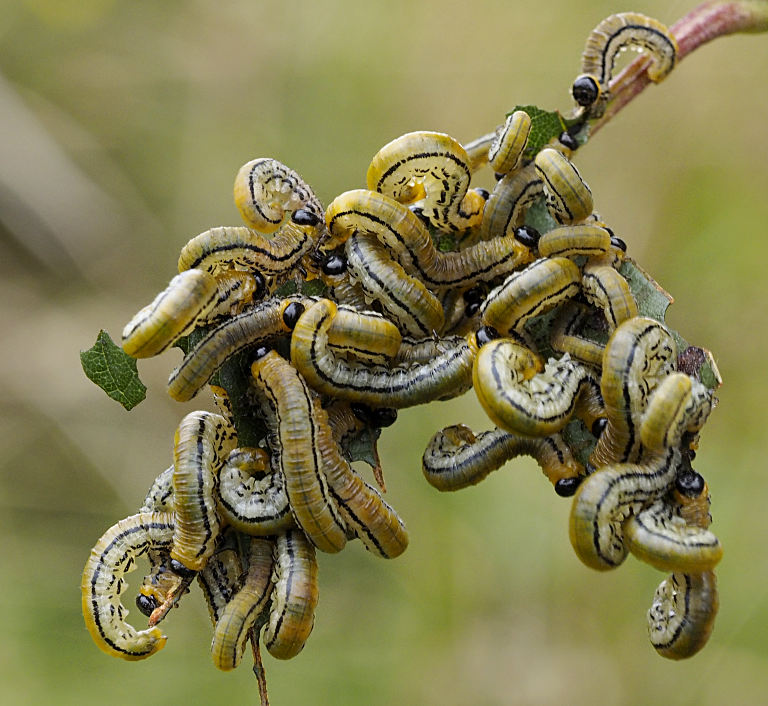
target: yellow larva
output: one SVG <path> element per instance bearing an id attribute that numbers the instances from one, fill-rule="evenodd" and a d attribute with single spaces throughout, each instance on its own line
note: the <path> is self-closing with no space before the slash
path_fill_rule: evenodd
<path id="1" fill-rule="evenodd" d="M 519 110 L 509 115 L 501 129 L 489 148 L 488 155 L 488 163 L 497 174 L 505 174 L 514 170 L 519 166 L 531 128 L 531 118 L 525 111 Z"/>
<path id="2" fill-rule="evenodd" d="M 574 224 L 583 221 L 589 217 L 593 209 L 593 198 L 590 190 L 571 161 L 558 150 L 551 148 L 545 148 L 536 155 L 534 162 L 537 172 L 542 180 L 548 209 L 553 218 L 560 224 Z"/>
<path id="3" fill-rule="evenodd" d="M 542 258 L 530 264 L 524 269 L 509 276 L 502 284 L 491 291 L 480 309 L 483 324 L 491 327 L 503 334 L 520 330 L 527 320 L 547 311 L 578 293 L 581 274 L 577 265 L 567 258 Z"/>
<path id="4" fill-rule="evenodd" d="M 429 442 L 422 458 L 422 470 L 428 482 L 440 491 L 453 491 L 477 484 L 493 471 L 499 468 L 512 458 L 523 455 L 530 455 L 538 462 L 547 477 L 554 486 L 562 479 L 575 479 L 583 473 L 583 468 L 573 457 L 568 447 L 559 435 L 537 438 L 522 437 L 499 429 L 474 434 L 467 426 L 462 424 L 448 427 L 436 433 Z"/>
<path id="5" fill-rule="evenodd" d="M 245 223 L 252 228 L 264 234 L 272 233 L 280 227 L 288 214 L 300 209 L 310 211 L 318 217 L 322 217 L 322 207 L 312 190 L 297 173 L 275 159 L 267 158 L 260 158 L 249 161 L 241 167 L 235 179 L 234 190 L 235 203 Z"/>
<path id="6" fill-rule="evenodd" d="M 523 225 L 525 215 L 528 209 L 543 193 L 543 183 L 533 163 L 521 169 L 508 174 L 498 181 L 491 193 L 485 207 L 481 227 L 481 236 L 484 240 L 500 237 L 513 237 L 515 228 Z"/>
<path id="7" fill-rule="evenodd" d="M 396 355 L 401 344 L 401 334 L 395 325 L 381 315 L 371 311 L 359 312 L 344 306 L 339 306 L 332 326 L 328 332 L 328 345 L 336 354 L 345 356 L 351 359 L 382 363 Z"/>
<path id="8" fill-rule="evenodd" d="M 612 463 L 635 462 L 639 460 L 642 446 L 639 434 L 639 426 L 651 392 L 676 368 L 677 348 L 671 335 L 661 323 L 646 317 L 634 317 L 620 324 L 610 337 L 604 352 L 600 385 L 606 409 L 607 425 L 600 437 L 590 459 L 596 468 Z"/>
<path id="9" fill-rule="evenodd" d="M 677 660 L 693 656 L 706 644 L 712 632 L 719 605 L 716 577 L 713 571 L 706 571 L 699 573 L 689 573 L 676 572 L 662 582 L 656 590 L 652 605 L 648 612 L 648 625 L 650 641 L 658 653 L 664 657 Z"/>
<path id="10" fill-rule="evenodd" d="M 551 360 L 544 365 L 540 358 L 525 347 L 510 339 L 496 339 L 481 347 L 476 357 L 473 374 L 474 386 L 478 399 L 491 420 L 498 426 L 511 433 L 537 437 L 548 436 L 561 430 L 573 415 L 580 395 L 596 383 L 587 369 L 566 357 L 559 361 Z"/>
<path id="11" fill-rule="evenodd" d="M 141 309 L 124 328 L 122 335 L 124 352 L 135 358 L 144 358 L 156 355 L 167 349 L 175 340 L 191 331 L 199 320 L 207 314 L 216 305 L 219 292 L 216 279 L 208 273 L 198 270 L 189 270 L 174 277 L 165 290 L 158 295 L 151 304 Z"/>
<path id="12" fill-rule="evenodd" d="M 422 131 L 405 134 L 384 146 L 373 158 L 367 173 L 367 189 L 385 194 L 404 204 L 418 204 L 424 217 L 436 228 L 443 230 L 464 230 L 480 223 L 485 200 L 478 192 L 468 190 L 472 172 L 470 160 L 464 148 L 455 140 L 446 134 Z"/>
<path id="13" fill-rule="evenodd" d="M 242 659 L 250 630 L 268 606 L 273 589 L 272 579 L 274 539 L 252 537 L 250 541 L 248 558 L 249 566 L 243 585 L 225 606 L 215 626 L 211 647 L 211 653 L 214 665 L 220 670 L 228 671 L 237 667 Z"/>
<path id="14" fill-rule="evenodd" d="M 616 59 L 620 52 L 629 46 L 634 46 L 647 50 L 653 60 L 647 71 L 649 78 L 656 83 L 664 79 L 674 67 L 678 48 L 675 39 L 663 24 L 654 19 L 638 13 L 626 12 L 612 15 L 604 19 L 596 26 L 587 39 L 582 56 L 582 72 L 595 78 L 603 90 L 607 88 L 611 80 Z"/>
<path id="15" fill-rule="evenodd" d="M 283 474 L 271 472 L 269 454 L 262 449 L 246 447 L 238 447 L 229 454 L 219 474 L 218 508 L 222 518 L 225 522 L 239 531 L 251 535 L 272 535 L 295 525 L 290 509 Z"/>
<path id="16" fill-rule="evenodd" d="M 444 317 L 441 303 L 430 290 L 417 278 L 407 274 L 403 268 L 388 255 L 386 248 L 377 241 L 373 236 L 357 233 L 348 240 L 345 247 L 351 275 L 355 278 L 366 295 L 379 303 L 392 317 L 403 332 L 419 336 L 429 336 L 442 328 Z"/>
<path id="17" fill-rule="evenodd" d="M 463 338 L 460 344 L 440 356 L 422 364 L 402 365 L 391 368 L 354 364 L 334 356 L 327 346 L 327 330 L 332 324 L 337 305 L 328 300 L 322 299 L 307 308 L 294 328 L 291 340 L 291 361 L 311 386 L 320 393 L 341 399 L 379 406 L 402 408 L 437 399 L 447 399 L 460 395 L 471 387 L 471 374 L 474 351 Z"/>
<path id="18" fill-rule="evenodd" d="M 201 322 L 208 322 L 219 316 L 230 316 L 236 314 L 253 301 L 254 295 L 260 294 L 263 284 L 261 278 L 251 273 L 234 270 L 229 270 L 216 275 L 217 287 L 217 299 L 215 305 L 205 317 L 201 318 Z"/>
<path id="19" fill-rule="evenodd" d="M 603 311 L 610 330 L 614 329 L 623 322 L 639 315 L 636 301 L 625 278 L 611 266 L 602 264 L 586 263 L 582 279 L 582 290 L 587 301 Z"/>
<path id="20" fill-rule="evenodd" d="M 166 513 L 138 513 L 122 520 L 105 532 L 93 548 L 84 569 L 81 583 L 83 616 L 88 630 L 97 646 L 108 654 L 128 660 L 138 660 L 147 658 L 165 646 L 166 638 L 158 627 L 138 631 L 125 621 L 128 613 L 119 598 L 127 586 L 124 575 L 135 568 L 136 559 L 149 550 L 155 551 L 168 550 L 172 542 L 174 531 L 173 515 Z"/>
<path id="21" fill-rule="evenodd" d="M 555 351 L 562 353 L 568 353 L 572 358 L 596 367 L 601 367 L 605 346 L 576 333 L 575 332 L 587 314 L 586 308 L 571 300 L 565 304 L 553 323 L 550 336 L 550 344 Z"/>
<path id="22" fill-rule="evenodd" d="M 606 228 L 593 224 L 581 224 L 557 227 L 542 235 L 538 243 L 538 252 L 541 257 L 569 257 L 580 256 L 597 257 L 608 254 L 611 249 L 610 233 Z"/>
<path id="23" fill-rule="evenodd" d="M 265 627 L 263 636 L 264 644 L 272 656 L 278 659 L 289 659 L 297 655 L 302 649 L 311 632 L 314 622 L 314 612 L 318 598 L 318 568 L 314 548 L 300 530 L 290 530 L 276 537 L 275 584 L 268 622 Z"/>
<path id="24" fill-rule="evenodd" d="M 280 449 L 275 452 L 279 468 L 285 480 L 286 490 L 292 511 L 298 523 L 315 546 L 323 551 L 332 553 L 340 551 L 346 543 L 346 526 L 329 492 L 327 482 L 321 471 L 321 457 L 317 445 L 317 421 L 315 417 L 311 393 L 304 380 L 294 367 L 274 351 L 268 351 L 253 363 L 251 371 L 271 431 Z"/>
<path id="25" fill-rule="evenodd" d="M 205 598 L 214 629 L 224 609 L 240 587 L 240 578 L 243 571 L 238 552 L 232 546 L 223 546 L 217 549 L 197 576 L 197 582 Z"/>
<path id="26" fill-rule="evenodd" d="M 174 507 L 172 478 L 174 467 L 171 465 L 157 476 L 149 490 L 141 507 L 139 512 L 173 512 Z"/>
<path id="27" fill-rule="evenodd" d="M 331 237 L 324 247 L 335 247 L 346 241 L 354 232 L 374 235 L 390 249 L 393 258 L 399 262 L 408 274 L 415 275 L 432 290 L 439 290 L 455 287 L 468 287 L 475 283 L 503 275 L 530 261 L 530 251 L 512 236 L 479 243 L 455 252 L 439 252 L 427 228 L 418 216 L 405 206 L 389 196 L 372 191 L 359 189 L 346 192 L 335 199 L 326 209 L 326 220 Z"/>
<path id="28" fill-rule="evenodd" d="M 220 526 L 214 494 L 217 474 L 227 455 L 235 445 L 234 433 L 222 415 L 206 412 L 192 412 L 183 419 L 176 432 L 174 444 L 174 470 L 173 475 L 175 527 L 171 557 L 192 571 L 199 571 L 213 552 Z"/>

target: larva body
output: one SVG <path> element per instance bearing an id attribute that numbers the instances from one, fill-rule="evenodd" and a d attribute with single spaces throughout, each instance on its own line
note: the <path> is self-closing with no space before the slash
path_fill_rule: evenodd
<path id="1" fill-rule="evenodd" d="M 548 209 L 553 218 L 560 224 L 574 224 L 583 221 L 589 217 L 593 209 L 593 200 L 591 191 L 571 161 L 558 150 L 551 148 L 545 148 L 536 155 L 534 162 L 536 170 L 542 180 Z"/>
<path id="2" fill-rule="evenodd" d="M 517 168 L 520 164 L 531 128 L 531 118 L 525 111 L 519 110 L 509 115 L 501 129 L 489 148 L 488 155 L 488 163 L 497 174 L 506 174 Z"/>

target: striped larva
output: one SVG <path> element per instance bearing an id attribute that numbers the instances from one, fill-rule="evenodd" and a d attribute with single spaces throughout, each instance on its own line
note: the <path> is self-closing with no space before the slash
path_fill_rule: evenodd
<path id="1" fill-rule="evenodd" d="M 105 532 L 93 548 L 84 569 L 81 583 L 83 616 L 88 630 L 97 646 L 108 654 L 128 660 L 137 660 L 147 658 L 164 647 L 166 638 L 158 627 L 138 631 L 125 621 L 128 612 L 119 599 L 126 586 L 124 575 L 135 568 L 135 560 L 147 551 L 167 551 L 172 543 L 174 532 L 173 514 L 153 512 L 136 514 L 120 521 Z"/>
<path id="2" fill-rule="evenodd" d="M 502 126 L 499 126 L 495 131 L 481 136 L 463 145 L 465 151 L 469 160 L 471 172 L 474 173 L 487 164 L 490 147 Z"/>
<path id="3" fill-rule="evenodd" d="M 318 568 L 314 548 L 301 530 L 291 530 L 276 536 L 275 584 L 268 622 L 265 626 L 263 636 L 264 644 L 272 656 L 278 659 L 289 659 L 297 655 L 302 649 L 313 627 L 314 621 L 314 612 L 318 598 L 318 588 L 317 584 Z"/>
<path id="4" fill-rule="evenodd" d="M 216 509 L 215 490 L 216 476 L 224 460 L 235 444 L 233 432 L 222 415 L 198 411 L 186 415 L 176 431 L 174 445 L 174 468 L 173 477 L 175 526 L 171 556 L 192 571 L 199 571 L 213 552 L 220 527 L 220 520 Z"/>
<path id="5" fill-rule="evenodd" d="M 172 371 L 168 383 L 168 394 L 177 401 L 188 401 L 199 392 L 222 364 L 231 356 L 248 347 L 265 341 L 271 338 L 289 333 L 290 329 L 283 320 L 283 312 L 291 302 L 304 303 L 310 300 L 298 294 L 285 299 L 273 298 L 266 300 L 243 312 L 226 320 L 208 332 L 188 353 L 180 365 Z"/>
<path id="6" fill-rule="evenodd" d="M 473 375 L 474 388 L 479 401 L 491 420 L 498 426 L 512 433 L 537 437 L 548 436 L 561 430 L 573 415 L 580 396 L 596 383 L 589 371 L 580 364 L 566 356 L 559 361 L 551 359 L 544 365 L 540 357 L 527 348 L 510 339 L 496 339 L 481 347 L 475 360 Z"/>
<path id="7" fill-rule="evenodd" d="M 403 332 L 418 336 L 429 336 L 442 328 L 444 316 L 440 302 L 420 280 L 406 273 L 404 269 L 390 257 L 388 251 L 372 236 L 356 232 L 347 242 L 345 247 L 351 274 L 360 285 L 367 296 L 378 302 L 396 322 Z"/>
<path id="8" fill-rule="evenodd" d="M 568 353 L 572 358 L 596 367 L 601 366 L 605 346 L 576 333 L 587 314 L 585 307 L 574 301 L 568 301 L 563 307 L 552 324 L 550 332 L 550 344 L 555 351 L 562 353 Z"/>
<path id="9" fill-rule="evenodd" d="M 328 332 L 328 346 L 335 354 L 345 356 L 352 359 L 382 363 L 396 355 L 401 344 L 401 334 L 396 326 L 381 315 L 370 311 L 359 312 L 339 304 L 333 325 Z"/>
<path id="10" fill-rule="evenodd" d="M 378 406 L 402 408 L 437 399 L 447 399 L 460 395 L 471 387 L 471 374 L 474 349 L 465 340 L 444 354 L 424 363 L 387 368 L 380 366 L 366 366 L 349 362 L 334 356 L 327 346 L 327 330 L 332 324 L 337 308 L 332 301 L 321 299 L 306 309 L 295 326 L 291 339 L 291 361 L 311 386 L 320 393 L 336 398 Z"/>
<path id="11" fill-rule="evenodd" d="M 575 296 L 579 291 L 581 276 L 578 266 L 568 258 L 542 258 L 532 263 L 522 270 L 511 274 L 502 284 L 491 291 L 480 309 L 483 325 L 492 327 L 503 334 L 521 330 L 526 321 L 553 308 L 562 302 Z"/>
<path id="12" fill-rule="evenodd" d="M 534 162 L 537 173 L 542 180 L 548 210 L 554 219 L 561 224 L 574 224 L 583 221 L 589 217 L 593 209 L 593 200 L 591 191 L 580 175 L 573 163 L 561 152 L 552 148 L 545 148 L 536 155 Z"/>
<path id="13" fill-rule="evenodd" d="M 322 217 L 306 210 L 301 209 L 294 212 L 273 237 L 267 237 L 250 228 L 239 226 L 224 226 L 212 228 L 194 237 L 182 248 L 178 262 L 178 271 L 182 272 L 193 268 L 218 274 L 229 269 L 258 272 L 262 277 L 269 278 L 286 274 L 296 266 L 315 244 L 322 231 Z"/>
<path id="14" fill-rule="evenodd" d="M 174 506 L 172 477 L 175 466 L 171 465 L 157 476 L 151 486 L 139 511 L 140 512 L 173 512 Z"/>
<path id="15" fill-rule="evenodd" d="M 347 305 L 357 309 L 365 309 L 368 305 L 365 299 L 365 295 L 359 283 L 352 278 L 346 257 L 338 252 L 331 252 L 324 255 L 320 263 L 311 263 L 311 271 L 324 283 L 326 296 L 340 304 Z"/>
<path id="16" fill-rule="evenodd" d="M 230 316 L 239 312 L 255 298 L 263 294 L 264 282 L 260 274 L 233 270 L 227 270 L 216 275 L 217 287 L 217 299 L 213 308 L 200 322 L 207 323 L 220 316 Z"/>
<path id="17" fill-rule="evenodd" d="M 543 183 L 535 168 L 533 163 L 521 169 L 503 176 L 496 184 L 490 195 L 485 207 L 480 230 L 482 238 L 486 240 L 498 237 L 506 237 L 514 235 L 515 228 L 522 226 L 528 208 L 543 195 Z"/>
<path id="18" fill-rule="evenodd" d="M 374 235 L 390 249 L 393 258 L 399 262 L 408 274 L 415 275 L 432 290 L 441 290 L 454 287 L 470 287 L 474 283 L 503 275 L 518 268 L 532 259 L 530 251 L 513 237 L 497 238 L 491 241 L 478 243 L 455 252 L 439 252 L 427 228 L 420 218 L 405 206 L 389 196 L 369 190 L 358 189 L 343 193 L 331 202 L 326 210 L 326 220 L 330 236 L 324 247 L 335 247 L 344 242 L 355 232 Z"/>
<path id="19" fill-rule="evenodd" d="M 501 129 L 489 147 L 488 160 L 490 167 L 498 174 L 506 174 L 517 168 L 520 164 L 531 128 L 531 118 L 525 111 L 519 110 L 509 115 Z"/>
<path id="20" fill-rule="evenodd" d="M 234 186 L 235 203 L 245 223 L 250 227 L 264 234 L 270 234 L 277 230 L 284 222 L 286 215 L 301 209 L 313 213 L 317 218 L 322 218 L 322 207 L 312 190 L 297 173 L 275 159 L 267 158 L 260 158 L 249 161 L 241 167 L 236 176 Z"/>
<path id="21" fill-rule="evenodd" d="M 197 322 L 202 318 L 216 305 L 218 294 L 217 280 L 209 273 L 198 270 L 190 270 L 176 275 L 162 292 L 158 294 L 151 304 L 141 309 L 124 328 L 122 334 L 122 347 L 127 354 L 136 358 L 144 358 L 157 355 L 172 345 L 174 341 L 192 330 Z"/>
<path id="22" fill-rule="evenodd" d="M 226 606 L 238 590 L 240 586 L 240 579 L 242 572 L 242 566 L 238 552 L 234 547 L 225 545 L 218 547 L 200 572 L 196 576 L 198 585 L 203 593 L 214 628 Z"/>
<path id="23" fill-rule="evenodd" d="M 393 508 L 384 501 L 378 491 L 364 481 L 341 455 L 338 444 L 333 435 L 326 411 L 320 407 L 319 400 L 314 400 L 316 429 L 315 442 L 321 458 L 321 468 L 328 482 L 329 489 L 348 527 L 371 553 L 384 558 L 395 558 L 405 550 L 408 544 L 408 534 L 402 521 Z"/>
<path id="24" fill-rule="evenodd" d="M 248 558 L 248 569 L 242 586 L 225 606 L 215 626 L 211 647 L 211 653 L 214 665 L 220 670 L 227 671 L 237 668 L 243 656 L 250 631 L 267 607 L 273 590 L 272 573 L 274 564 L 273 553 L 275 542 L 272 538 L 251 537 Z"/>
<path id="25" fill-rule="evenodd" d="M 604 351 L 600 386 L 606 409 L 607 425 L 600 437 L 590 458 L 591 463 L 598 468 L 611 463 L 638 462 L 642 449 L 639 428 L 650 394 L 676 367 L 677 349 L 671 334 L 661 323 L 646 317 L 634 317 L 619 325 L 609 339 Z"/>
<path id="26" fill-rule="evenodd" d="M 428 482 L 440 491 L 453 491 L 477 484 L 493 471 L 501 467 L 510 459 L 523 455 L 533 456 L 559 494 L 569 494 L 573 492 L 584 469 L 573 457 L 568 447 L 558 434 L 537 438 L 529 438 L 496 429 L 475 435 L 469 427 L 461 424 L 445 428 L 434 435 L 428 444 L 422 459 L 422 470 Z"/>
<path id="27" fill-rule="evenodd" d="M 408 133 L 397 138 L 381 148 L 372 160 L 367 172 L 367 188 L 382 193 L 406 205 L 418 203 L 421 212 L 434 228 L 444 231 L 463 230 L 479 224 L 486 201 L 477 191 L 468 190 L 472 173 L 470 160 L 464 148 L 454 139 L 443 133 L 421 131 Z"/>
<path id="28" fill-rule="evenodd" d="M 579 225 L 569 225 L 557 227 L 542 235 L 538 242 L 538 252 L 541 257 L 566 257 L 571 258 L 576 256 L 599 257 L 608 254 L 612 248 L 610 232 L 605 228 L 595 224 L 581 224 Z"/>
<path id="29" fill-rule="evenodd" d="M 272 535 L 295 525 L 285 488 L 285 481 L 282 474 L 270 472 L 270 458 L 268 453 L 262 449 L 247 447 L 238 447 L 230 452 L 219 474 L 218 501 L 218 508 L 222 518 L 225 522 L 239 531 L 251 535 Z"/>
<path id="30" fill-rule="evenodd" d="M 271 431 L 275 436 L 278 445 L 273 451 L 277 465 L 285 480 L 286 491 L 294 517 L 314 545 L 323 551 L 331 553 L 340 551 L 346 543 L 346 526 L 329 492 L 327 481 L 321 470 L 321 457 L 317 445 L 317 421 L 310 392 L 304 379 L 291 364 L 274 351 L 267 351 L 253 362 L 251 370 L 258 394 L 263 401 L 262 407 Z"/>
<path id="31" fill-rule="evenodd" d="M 676 572 L 663 581 L 656 590 L 651 607 L 648 612 L 648 627 L 650 641 L 658 653 L 664 657 L 677 660 L 687 658 L 697 653 L 707 642 L 714 627 L 714 622 L 719 606 L 716 577 L 713 571 L 706 571 L 699 573 L 689 573 Z"/>
<path id="32" fill-rule="evenodd" d="M 603 311 L 610 330 L 614 330 L 621 323 L 638 315 L 638 310 L 636 301 L 625 278 L 615 269 L 608 265 L 590 262 L 585 265 L 582 280 L 582 291 L 586 300 L 590 303 Z"/>
<path id="33" fill-rule="evenodd" d="M 612 15 L 604 19 L 596 26 L 587 39 L 582 56 L 582 73 L 574 82 L 572 89 L 573 97 L 580 106 L 588 107 L 604 97 L 613 75 L 615 61 L 620 52 L 629 46 L 637 47 L 648 51 L 653 60 L 647 70 L 648 78 L 654 82 L 659 82 L 665 78 L 674 67 L 678 49 L 675 38 L 663 24 L 652 18 L 633 12 L 626 12 Z"/>

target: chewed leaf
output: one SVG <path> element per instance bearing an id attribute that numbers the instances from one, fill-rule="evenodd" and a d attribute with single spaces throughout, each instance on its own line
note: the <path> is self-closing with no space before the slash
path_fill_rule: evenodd
<path id="1" fill-rule="evenodd" d="M 81 364 L 87 377 L 106 392 L 108 396 L 120 403 L 126 410 L 130 410 L 145 399 L 147 389 L 138 377 L 137 361 L 128 355 L 118 346 L 114 343 L 106 331 L 101 330 L 93 347 L 80 353 Z"/>
<path id="2" fill-rule="evenodd" d="M 525 105 L 523 106 L 515 106 L 507 115 L 519 110 L 525 111 L 531 118 L 531 129 L 524 153 L 524 158 L 530 160 L 551 140 L 558 137 L 566 128 L 565 122 L 559 111 L 545 111 L 533 105 Z"/>

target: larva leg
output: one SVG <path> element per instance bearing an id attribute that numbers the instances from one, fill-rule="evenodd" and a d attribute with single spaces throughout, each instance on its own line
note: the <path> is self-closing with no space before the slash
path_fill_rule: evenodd
<path id="1" fill-rule="evenodd" d="M 426 363 L 391 368 L 371 367 L 350 363 L 334 356 L 327 346 L 327 330 L 331 326 L 337 307 L 332 301 L 323 299 L 308 307 L 295 326 L 291 340 L 291 360 L 311 386 L 320 393 L 341 399 L 377 406 L 401 408 L 437 399 L 447 399 L 461 394 L 471 387 L 471 372 L 474 350 L 465 340 L 444 354 Z"/>
<path id="2" fill-rule="evenodd" d="M 140 660 L 152 655 L 164 646 L 166 638 L 158 627 L 138 631 L 125 621 L 129 611 L 121 603 L 120 598 L 126 586 L 124 575 L 135 568 L 135 560 L 148 550 L 161 551 L 170 548 L 174 532 L 173 515 L 166 513 L 140 513 L 122 520 L 105 532 L 94 547 L 84 569 L 81 583 L 83 616 L 88 630 L 97 646 L 108 654 L 128 660 Z"/>
<path id="3" fill-rule="evenodd" d="M 218 507 L 222 518 L 225 522 L 239 531 L 251 535 L 272 535 L 295 525 L 290 509 L 283 476 L 270 471 L 270 458 L 266 451 L 256 448 L 240 447 L 233 450 L 227 458 L 219 474 Z"/>
<path id="4" fill-rule="evenodd" d="M 539 437 L 551 435 L 561 430 L 573 415 L 580 394 L 591 385 L 591 376 L 587 369 L 576 362 L 565 358 L 559 361 L 551 360 L 544 366 L 541 359 L 525 347 L 509 339 L 497 339 L 481 347 L 476 358 L 473 373 L 474 386 L 478 399 L 492 421 L 498 426 L 512 433 Z"/>
<path id="5" fill-rule="evenodd" d="M 401 136 L 386 145 L 374 156 L 367 173 L 367 185 L 370 190 L 385 194 L 404 204 L 418 203 L 424 217 L 429 220 L 432 226 L 442 231 L 463 230 L 479 224 L 485 201 L 477 192 L 469 190 L 472 171 L 470 159 L 462 146 L 447 134 L 429 132 L 412 132 Z"/>
<path id="6" fill-rule="evenodd" d="M 212 658 L 215 666 L 224 671 L 232 670 L 238 666 L 244 654 L 249 636 L 249 632 L 261 615 L 266 611 L 273 588 L 272 580 L 274 540 L 270 539 L 253 537 L 250 541 L 248 570 L 242 587 L 225 606 L 216 624 L 211 646 Z"/>
<path id="7" fill-rule="evenodd" d="M 277 446 L 273 451 L 280 471 L 285 480 L 287 494 L 295 519 L 315 546 L 324 551 L 332 553 L 340 551 L 346 543 L 346 526 L 329 492 L 326 479 L 321 471 L 321 459 L 317 444 L 318 429 L 310 390 L 295 368 L 274 351 L 267 351 L 252 364 L 252 373 L 270 429 L 276 438 Z"/>
<path id="8" fill-rule="evenodd" d="M 174 466 L 173 479 L 175 519 L 176 523 L 171 557 L 193 571 L 199 571 L 213 552 L 221 524 L 216 507 L 214 492 L 217 474 L 227 455 L 235 445 L 234 433 L 221 415 L 205 412 L 192 412 L 183 419 L 176 432 L 174 446 Z"/>
<path id="9" fill-rule="evenodd" d="M 572 480 L 561 484 L 562 479 L 575 479 L 583 473 L 583 468 L 573 457 L 568 447 L 559 435 L 533 439 L 509 433 L 499 429 L 475 434 L 466 425 L 454 425 L 437 432 L 430 441 L 423 455 L 422 470 L 428 482 L 440 491 L 453 491 L 477 484 L 493 471 L 499 468 L 509 460 L 521 455 L 529 455 L 535 458 L 560 495 L 561 489 L 576 487 Z"/>
<path id="10" fill-rule="evenodd" d="M 312 629 L 314 622 L 314 612 L 318 598 L 317 574 L 318 570 L 314 548 L 300 530 L 291 530 L 276 537 L 275 585 L 268 623 L 265 627 L 263 636 L 264 644 L 272 656 L 278 659 L 289 659 L 297 655 L 302 649 Z"/>
<path id="11" fill-rule="evenodd" d="M 590 190 L 571 161 L 555 148 L 545 148 L 536 155 L 534 162 L 538 175 L 542 180 L 548 209 L 553 218 L 560 224 L 574 224 L 583 221 L 589 217 L 593 209 L 593 198 Z"/>
<path id="12" fill-rule="evenodd" d="M 269 234 L 278 229 L 285 219 L 286 215 L 302 209 L 312 213 L 319 219 L 322 215 L 322 206 L 312 190 L 297 173 L 278 161 L 270 158 L 260 158 L 249 161 L 241 167 L 235 179 L 234 189 L 235 203 L 243 219 L 248 226 L 264 234 Z"/>

